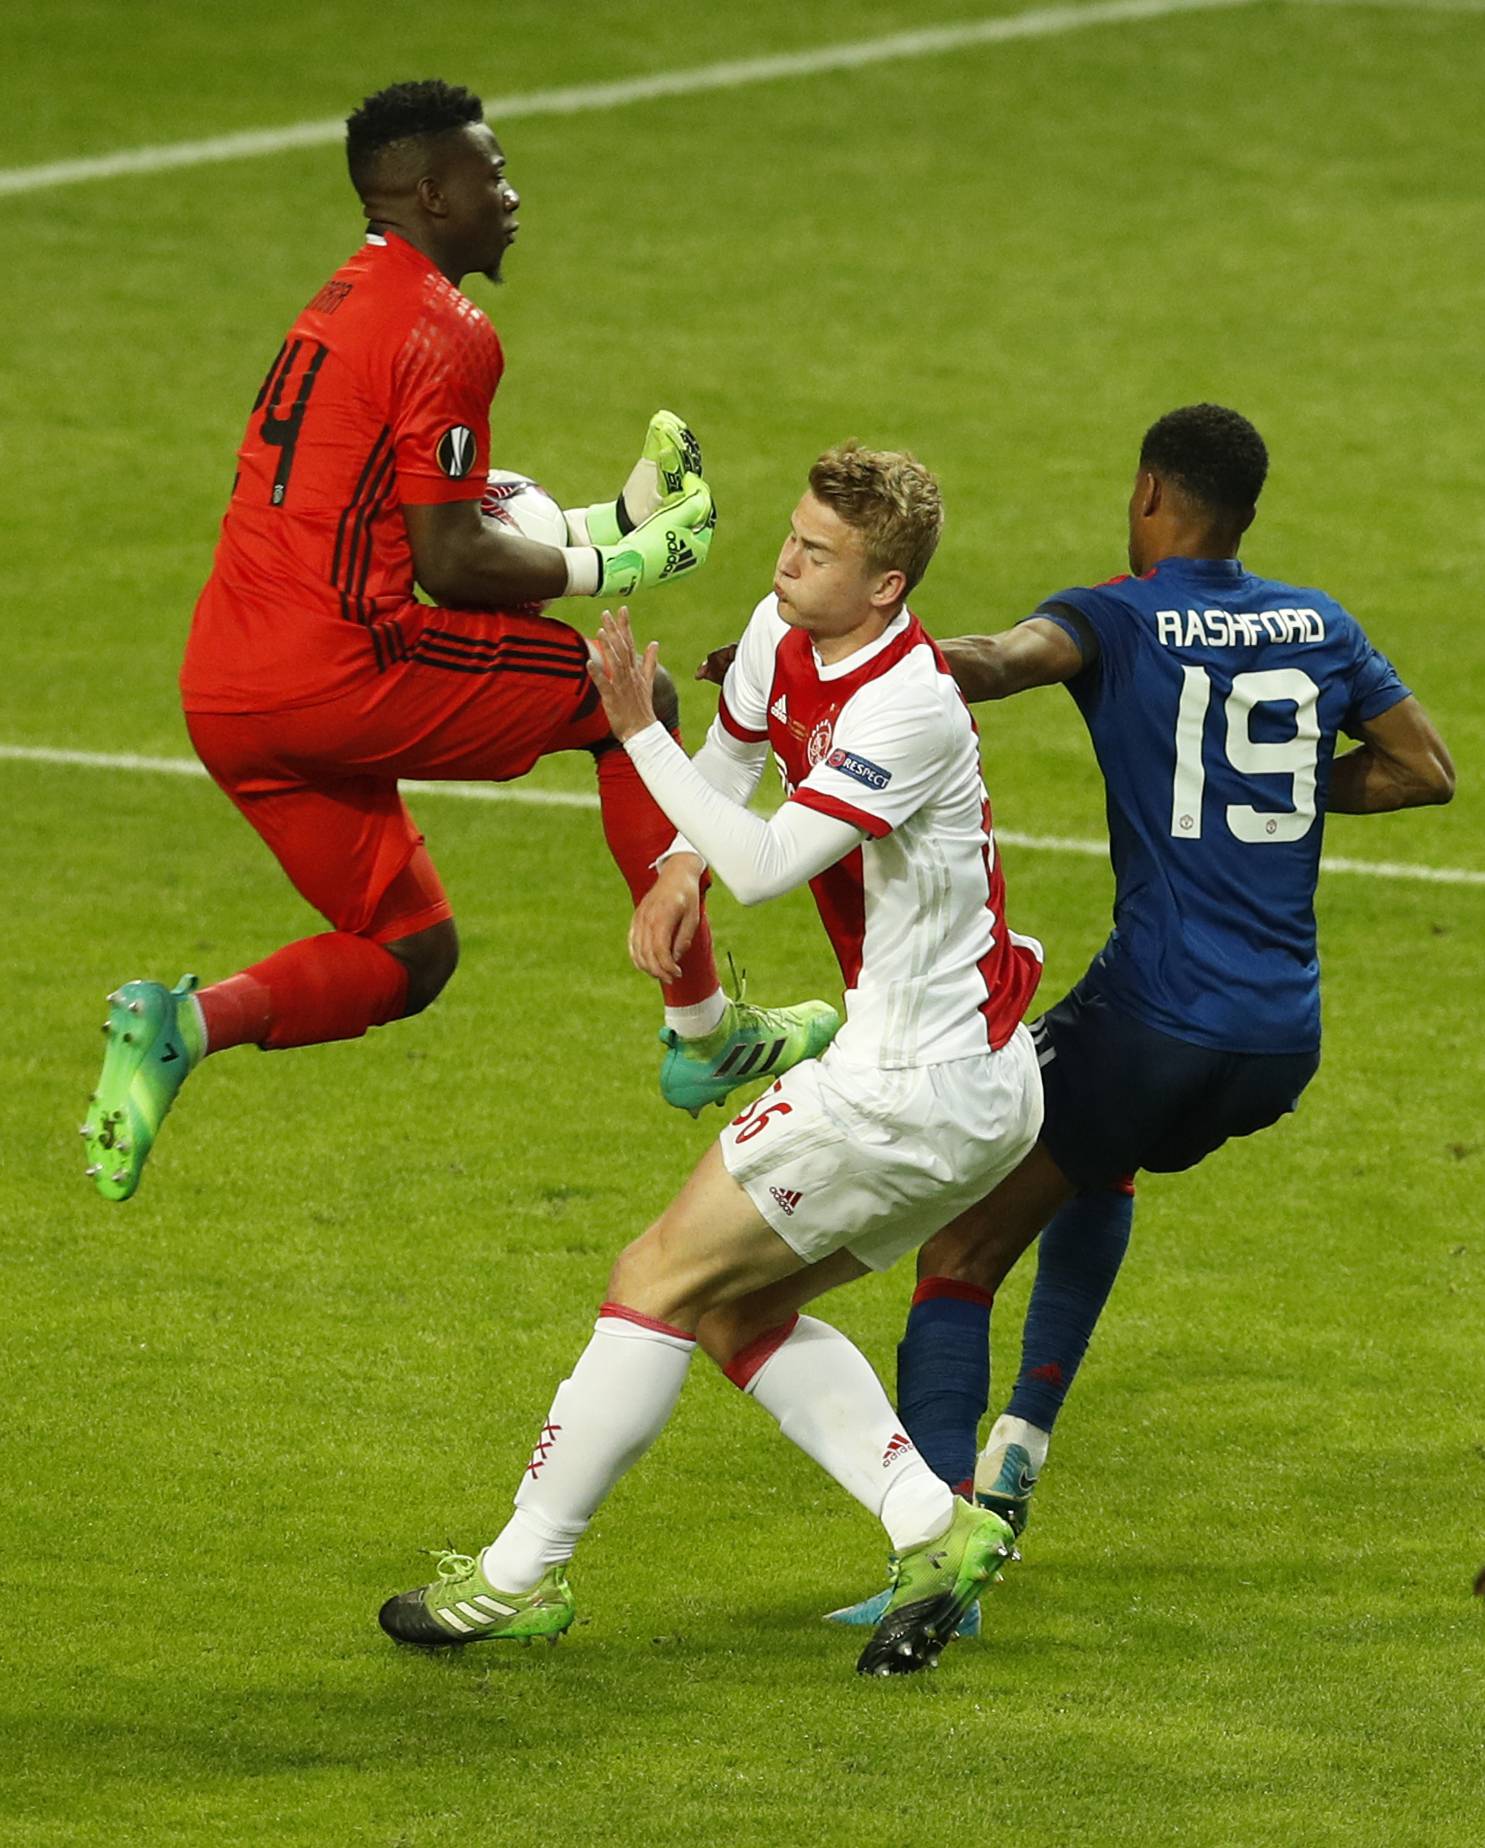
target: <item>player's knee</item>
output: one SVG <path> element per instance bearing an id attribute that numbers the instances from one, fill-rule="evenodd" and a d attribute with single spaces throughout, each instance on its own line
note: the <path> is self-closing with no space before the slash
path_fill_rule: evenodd
<path id="1" fill-rule="evenodd" d="M 971 1255 L 971 1247 L 958 1227 L 951 1226 L 940 1230 L 920 1248 L 917 1259 L 917 1276 L 920 1281 L 932 1277 L 944 1277 L 959 1280 L 962 1268 Z"/>
<path id="2" fill-rule="evenodd" d="M 610 1273 L 606 1299 L 666 1325 L 691 1330 L 712 1305 L 725 1285 L 680 1258 L 668 1239 L 663 1220 L 654 1223 L 619 1254 Z"/>
<path id="3" fill-rule="evenodd" d="M 459 952 L 457 929 L 452 919 L 447 919 L 411 936 L 385 946 L 407 969 L 408 983 L 403 1018 L 422 1012 L 438 997 L 457 967 Z"/>
<path id="4" fill-rule="evenodd" d="M 607 1289 L 607 1299 L 643 1313 L 659 1313 L 650 1307 L 665 1279 L 666 1269 L 658 1243 L 655 1226 L 651 1226 L 619 1253 L 612 1266 Z"/>
<path id="5" fill-rule="evenodd" d="M 1008 1272 L 1010 1265 L 995 1243 L 992 1230 L 982 1222 L 962 1219 L 939 1231 L 920 1249 L 917 1267 L 918 1280 L 941 1278 L 993 1293 Z"/>
<path id="6" fill-rule="evenodd" d="M 678 692 L 672 677 L 663 666 L 657 666 L 652 698 L 655 715 L 667 729 L 674 731 L 678 728 L 680 720 L 680 709 Z"/>
<path id="7" fill-rule="evenodd" d="M 765 1320 L 758 1310 L 745 1302 L 722 1305 L 710 1310 L 699 1319 L 696 1332 L 697 1343 L 717 1366 L 725 1370 L 735 1357 L 766 1331 Z"/>

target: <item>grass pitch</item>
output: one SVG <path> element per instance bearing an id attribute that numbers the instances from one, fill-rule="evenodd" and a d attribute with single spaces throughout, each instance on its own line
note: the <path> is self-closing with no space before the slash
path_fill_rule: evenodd
<path id="1" fill-rule="evenodd" d="M 880 1535 L 700 1363 L 671 1429 L 605 1508 L 575 1570 L 581 1617 L 564 1648 L 426 1659 L 393 1651 L 373 1625 L 380 1598 L 424 1575 L 421 1547 L 493 1533 L 555 1383 L 582 1345 L 612 1250 L 670 1194 L 712 1132 L 664 1110 L 653 1089 L 654 998 L 622 956 L 623 892 L 586 810 L 417 798 L 464 929 L 465 965 L 434 1012 L 354 1045 L 214 1061 L 187 1088 L 134 1203 L 96 1201 L 75 1156 L 104 990 L 133 973 L 222 975 L 314 926 L 257 841 L 204 782 L 0 760 L 13 895 L 3 1085 L 6 1667 L 0 1710 L 0 1841 L 21 1843 L 938 1842 L 963 1829 L 1019 1843 L 1469 1844 L 1480 1840 L 1482 1627 L 1468 1584 L 1485 1555 L 1480 1080 L 1485 888 L 1338 872 L 1321 884 L 1327 1057 L 1298 1117 L 1185 1177 L 1144 1182 L 1131 1255 L 1059 1433 L 1020 1569 L 993 1596 L 985 1638 L 911 1684 L 857 1684 L 851 1642 L 817 1614 L 879 1581 Z M 1462 775 L 1452 809 L 1331 825 L 1330 851 L 1372 861 L 1485 869 L 1478 577 L 1484 16 L 1467 10 L 1263 4 L 1116 24 L 593 112 L 513 120 L 503 135 L 525 206 L 507 289 L 484 293 L 510 354 L 495 419 L 497 456 L 582 499 L 618 484 L 651 408 L 674 402 L 703 430 L 724 521 L 708 573 L 639 610 L 678 671 L 741 626 L 811 456 L 844 434 L 912 446 L 943 474 L 951 528 L 916 607 L 939 634 L 1002 625 L 1050 590 L 1119 568 L 1124 492 L 1139 434 L 1160 410 L 1201 395 L 1237 403 L 1267 434 L 1275 466 L 1246 559 L 1346 599 L 1439 720 Z M 0 540 L 11 604 L 0 744 L 183 756 L 173 676 L 252 393 L 289 317 L 356 241 L 358 219 L 332 146 L 4 197 L 10 348 Z M 674 9 L 439 8 L 111 6 L 60 0 L 12 29 L 3 166 L 332 116 L 393 77 L 439 71 L 495 98 L 978 18 L 976 6 Z M 1024 835 L 1097 837 L 1102 797 L 1072 704 L 1054 691 L 980 713 L 998 822 Z M 1013 922 L 1046 938 L 1054 999 L 1105 934 L 1110 882 L 1095 858 L 1008 847 Z M 720 895 L 713 917 L 764 999 L 836 992 L 827 948 L 802 897 L 745 916 Z M 849 1290 L 827 1308 L 890 1376 L 906 1277 Z M 1028 1276 L 1016 1275 L 997 1314 L 997 1378 L 1009 1381 Z M 577 760 L 541 766 L 536 788 L 587 789 Z"/>

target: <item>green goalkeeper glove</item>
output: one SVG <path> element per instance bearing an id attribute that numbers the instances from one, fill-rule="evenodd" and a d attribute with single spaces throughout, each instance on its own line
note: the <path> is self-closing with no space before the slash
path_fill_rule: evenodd
<path id="1" fill-rule="evenodd" d="M 615 544 L 598 546 L 599 578 L 595 594 L 622 598 L 666 584 L 699 568 L 707 561 L 717 517 L 710 489 L 699 476 L 683 475 L 684 494 L 668 501 Z"/>
<path id="2" fill-rule="evenodd" d="M 657 512 L 663 504 L 685 492 L 685 477 L 702 475 L 702 456 L 698 441 L 685 421 L 672 411 L 660 410 L 650 420 L 641 454 L 617 500 L 565 511 L 571 544 L 614 545 Z"/>

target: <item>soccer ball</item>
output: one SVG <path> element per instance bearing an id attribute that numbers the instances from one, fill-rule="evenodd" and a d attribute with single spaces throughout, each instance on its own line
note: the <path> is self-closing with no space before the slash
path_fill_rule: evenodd
<path id="1" fill-rule="evenodd" d="M 488 474 L 486 490 L 480 501 L 481 512 L 488 518 L 508 525 L 527 538 L 554 546 L 565 547 L 569 542 L 565 515 L 554 499 L 535 481 L 525 474 L 493 468 Z"/>

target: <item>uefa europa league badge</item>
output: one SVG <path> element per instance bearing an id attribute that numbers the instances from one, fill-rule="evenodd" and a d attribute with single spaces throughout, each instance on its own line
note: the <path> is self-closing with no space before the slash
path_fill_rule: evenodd
<path id="1" fill-rule="evenodd" d="M 458 480 L 467 477 L 474 463 L 476 451 L 475 435 L 467 426 L 455 426 L 447 430 L 438 443 L 436 454 L 438 464 L 444 474 L 452 479 Z"/>

